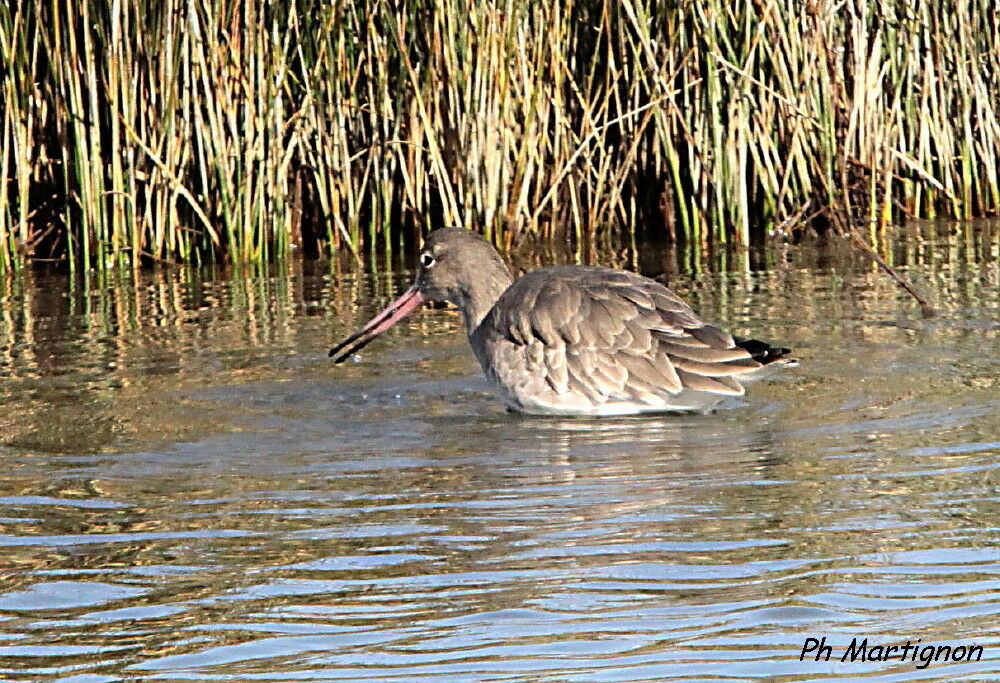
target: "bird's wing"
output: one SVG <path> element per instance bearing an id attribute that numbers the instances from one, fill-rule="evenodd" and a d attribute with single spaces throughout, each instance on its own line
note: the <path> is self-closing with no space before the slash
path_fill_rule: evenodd
<path id="1" fill-rule="evenodd" d="M 685 389 L 728 395 L 742 395 L 743 389 L 736 377 L 762 367 L 748 351 L 738 346 L 731 335 L 700 320 L 676 294 L 657 282 L 636 274 L 597 267 L 569 267 L 542 268 L 521 277 L 505 292 L 484 321 L 494 336 L 521 348 L 531 372 L 543 374 L 545 382 L 557 393 L 577 392 L 598 403 L 614 400 L 638 401 L 655 405 Z"/>

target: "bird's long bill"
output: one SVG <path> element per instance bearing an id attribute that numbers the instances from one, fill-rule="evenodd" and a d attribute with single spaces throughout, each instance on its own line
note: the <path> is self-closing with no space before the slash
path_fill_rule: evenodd
<path id="1" fill-rule="evenodd" d="M 422 304 L 425 298 L 414 284 L 387 307 L 356 332 L 345 339 L 330 350 L 329 356 L 334 357 L 334 363 L 341 363 L 368 344 L 384 331 L 408 315 Z"/>

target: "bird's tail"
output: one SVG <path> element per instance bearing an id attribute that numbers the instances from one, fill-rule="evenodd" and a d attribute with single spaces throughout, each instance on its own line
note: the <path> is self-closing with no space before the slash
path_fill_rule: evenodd
<path id="1" fill-rule="evenodd" d="M 772 364 L 788 366 L 798 365 L 798 360 L 787 355 L 791 353 L 789 348 L 778 347 L 759 340 L 736 337 L 733 338 L 737 346 L 747 351 L 751 354 L 752 358 L 763 365 L 768 365 Z"/>

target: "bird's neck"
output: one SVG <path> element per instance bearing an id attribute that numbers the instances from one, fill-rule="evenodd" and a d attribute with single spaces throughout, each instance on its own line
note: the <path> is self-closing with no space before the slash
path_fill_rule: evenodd
<path id="1" fill-rule="evenodd" d="M 511 285 L 513 280 L 506 270 L 502 273 L 493 273 L 491 278 L 487 274 L 472 287 L 463 293 L 463 299 L 459 304 L 464 316 L 467 334 L 471 337 L 472 335 L 503 293 Z"/>

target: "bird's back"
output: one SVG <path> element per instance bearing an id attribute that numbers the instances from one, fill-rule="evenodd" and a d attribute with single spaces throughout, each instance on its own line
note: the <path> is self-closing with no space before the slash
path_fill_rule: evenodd
<path id="1" fill-rule="evenodd" d="M 628 414 L 641 412 L 706 410 L 728 396 L 743 395 L 742 379 L 749 378 L 766 364 L 780 360 L 787 350 L 773 348 L 761 342 L 738 340 L 714 326 L 705 323 L 674 293 L 661 284 L 636 274 L 597 266 L 558 266 L 534 270 L 515 281 L 502 295 L 470 337 L 474 351 L 486 374 L 498 384 L 509 407 L 524 412 L 554 414 Z"/>

